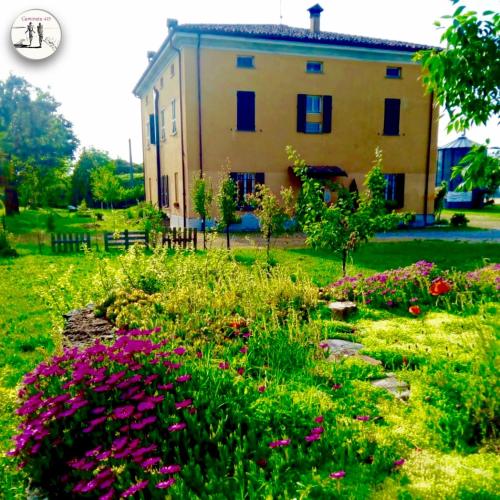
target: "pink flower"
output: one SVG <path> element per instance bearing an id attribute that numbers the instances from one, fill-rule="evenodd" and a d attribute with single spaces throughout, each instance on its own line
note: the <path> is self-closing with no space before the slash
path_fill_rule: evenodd
<path id="1" fill-rule="evenodd" d="M 139 403 L 138 408 L 138 409 L 140 412 L 154 409 L 156 405 L 155 403 L 149 400 L 147 401 L 146 401 Z"/>
<path id="2" fill-rule="evenodd" d="M 320 434 L 314 434 L 314 433 L 305 437 L 305 441 L 310 442 L 318 440 L 322 437 L 321 436 Z"/>
<path id="3" fill-rule="evenodd" d="M 144 480 L 137 483 L 126 490 L 120 495 L 123 498 L 125 498 L 133 495 L 138 491 L 142 490 L 146 488 L 149 482 L 148 480 Z"/>
<path id="4" fill-rule="evenodd" d="M 341 471 L 334 472 L 329 475 L 331 479 L 332 478 L 335 479 L 339 479 L 343 478 L 346 474 L 345 471 L 341 470 Z"/>
<path id="5" fill-rule="evenodd" d="M 258 387 L 258 392 L 262 393 L 266 390 L 266 386 L 264 385 L 262 385 Z"/>
<path id="6" fill-rule="evenodd" d="M 338 390 L 342 388 L 342 384 L 334 384 L 332 387 L 333 390 Z"/>
<path id="7" fill-rule="evenodd" d="M 311 434 L 322 434 L 324 432 L 324 428 L 322 427 L 316 427 L 311 430 Z"/>
<path id="8" fill-rule="evenodd" d="M 113 441 L 111 447 L 113 451 L 119 451 L 124 448 L 128 441 L 128 439 L 125 435 L 124 437 L 118 438 Z"/>
<path id="9" fill-rule="evenodd" d="M 165 481 L 160 482 L 155 485 L 156 488 L 162 489 L 166 489 L 172 486 L 176 481 L 177 480 L 173 477 Z"/>
<path id="10" fill-rule="evenodd" d="M 240 366 L 237 370 L 237 372 L 239 375 L 243 375 L 245 371 L 245 368 L 241 367 Z"/>
<path id="11" fill-rule="evenodd" d="M 134 406 L 130 405 L 126 405 L 126 406 L 119 407 L 113 410 L 113 413 L 117 419 L 124 419 L 128 418 L 133 414 L 135 410 Z"/>
<path id="12" fill-rule="evenodd" d="M 137 422 L 133 422 L 129 427 L 133 430 L 140 430 L 149 425 L 153 423 L 157 420 L 157 416 L 149 416 Z"/>
<path id="13" fill-rule="evenodd" d="M 185 408 L 191 405 L 192 403 L 192 399 L 187 399 L 180 402 L 176 402 L 175 405 L 176 409 L 180 409 Z"/>
<path id="14" fill-rule="evenodd" d="M 370 416 L 369 416 L 363 415 L 365 416 L 356 416 L 356 420 L 362 421 L 366 421 L 370 420 Z"/>
<path id="15" fill-rule="evenodd" d="M 219 368 L 223 370 L 229 369 L 230 365 L 229 366 L 229 362 L 222 362 L 219 364 Z"/>
<path id="16" fill-rule="evenodd" d="M 269 443 L 269 447 L 272 448 L 282 447 L 287 446 L 290 444 L 291 440 L 289 439 L 282 439 L 284 440 L 280 440 L 274 441 Z"/>
<path id="17" fill-rule="evenodd" d="M 179 383 L 183 383 L 188 381 L 192 378 L 191 375 L 187 374 L 183 375 L 182 375 L 176 378 L 176 381 Z"/>
<path id="18" fill-rule="evenodd" d="M 393 465 L 395 466 L 393 467 L 398 467 L 402 466 L 405 462 L 405 459 L 401 458 L 401 459 L 394 461 Z"/>
<path id="19" fill-rule="evenodd" d="M 178 423 L 176 423 L 168 427 L 168 431 L 170 432 L 174 432 L 182 430 L 186 428 L 186 423 L 182 422 Z"/>
<path id="20" fill-rule="evenodd" d="M 199 358 L 199 359 L 203 357 L 203 353 L 201 351 L 197 351 L 196 354 L 197 358 Z"/>
<path id="21" fill-rule="evenodd" d="M 160 390 L 170 390 L 174 388 L 174 385 L 171 383 L 167 384 L 158 385 L 157 388 Z"/>
<path id="22" fill-rule="evenodd" d="M 114 496 L 115 490 L 112 488 L 109 490 L 103 495 L 99 497 L 99 500 L 112 500 Z"/>
<path id="23" fill-rule="evenodd" d="M 322 423 L 324 421 L 324 417 L 323 416 L 319 416 L 315 418 L 314 421 L 318 423 Z"/>
<path id="24" fill-rule="evenodd" d="M 329 348 L 329 344 L 326 342 L 321 342 L 319 345 L 320 348 L 325 349 Z"/>
<path id="25" fill-rule="evenodd" d="M 161 458 L 159 457 L 151 457 L 146 459 L 140 464 L 142 468 L 146 469 L 155 465 L 161 461 Z"/>
<path id="26" fill-rule="evenodd" d="M 180 347 L 173 349 L 173 352 L 178 355 L 183 355 L 187 352 L 185 348 L 183 347 Z"/>
<path id="27" fill-rule="evenodd" d="M 248 352 L 248 348 L 247 346 L 243 346 L 240 350 L 241 353 L 246 354 Z"/>
<path id="28" fill-rule="evenodd" d="M 179 465 L 175 464 L 176 465 L 163 466 L 165 467 L 160 468 L 159 472 L 162 474 L 173 474 L 177 473 L 181 471 L 181 467 Z"/>

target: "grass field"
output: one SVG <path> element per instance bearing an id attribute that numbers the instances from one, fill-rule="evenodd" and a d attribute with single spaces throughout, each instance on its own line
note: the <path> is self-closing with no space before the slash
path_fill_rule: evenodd
<path id="1" fill-rule="evenodd" d="M 449 220 L 454 213 L 464 213 L 469 220 L 469 226 L 473 227 L 489 229 L 500 229 L 500 204 L 483 207 L 485 208 L 474 210 L 465 210 L 457 209 L 443 210 L 442 218 Z"/>
<path id="2" fill-rule="evenodd" d="M 403 479 L 389 475 L 379 481 L 370 495 L 374 498 L 473 498 L 495 498 L 493 486 L 498 472 L 493 443 L 456 450 L 436 443 L 449 439 L 452 424 L 444 416 L 454 411 L 438 392 L 429 392 L 429 383 L 440 387 L 439 377 L 446 377 L 445 371 L 407 371 L 401 364 L 391 365 L 394 359 L 431 356 L 438 367 L 452 355 L 455 363 L 465 366 L 472 361 L 485 333 L 498 331 L 498 311 L 495 305 L 489 305 L 474 313 L 460 314 L 430 312 L 419 320 L 389 313 L 364 313 L 355 320 L 356 334 L 349 338 L 366 344 L 369 354 L 384 360 L 389 368 L 397 370 L 415 391 L 416 407 L 405 407 L 390 401 L 380 402 L 379 410 L 385 416 L 387 428 L 381 439 L 404 434 L 417 448 L 406 457 L 410 467 Z M 17 420 L 13 416 L 16 404 L 16 389 L 22 376 L 60 347 L 61 314 L 72 308 L 85 304 L 91 296 L 91 278 L 97 272 L 94 259 L 81 255 L 52 256 L 46 248 L 40 256 L 34 235 L 46 226 L 46 213 L 26 211 L 14 219 L 9 219 L 8 228 L 15 236 L 21 256 L 14 259 L 0 259 L 0 329 L 4 334 L 0 354 L 0 498 L 25 498 L 25 477 L 13 468 L 3 454 L 10 446 L 9 438 L 15 431 Z M 404 266 L 424 259 L 434 262 L 444 269 L 472 270 L 492 262 L 500 262 L 500 244 L 424 240 L 420 241 L 369 243 L 358 251 L 348 266 L 348 274 L 371 273 Z M 341 263 L 336 255 L 304 248 L 275 248 L 271 257 L 291 274 L 298 270 L 307 274 L 317 286 L 325 286 L 341 276 Z M 56 215 L 56 227 L 60 232 L 84 229 L 89 220 L 61 211 Z M 254 248 L 239 248 L 233 251 L 237 261 L 246 268 L 264 259 L 264 251 Z M 123 211 L 105 211 L 101 229 L 114 230 L 128 225 L 129 221 Z M 50 309 L 47 305 L 51 294 L 58 295 L 58 310 Z M 439 411 L 430 406 L 421 406 L 428 396 L 441 405 Z M 117 256 L 98 252 L 98 258 L 110 258 L 110 265 L 118 265 Z M 364 381 L 356 382 L 361 394 L 372 394 Z M 465 390 L 466 379 L 457 377 L 457 390 Z M 430 430 L 428 422 L 439 418 L 442 425 Z M 488 217 L 498 219 L 498 212 L 494 209 Z M 351 376 L 356 379 L 359 368 L 354 366 Z"/>

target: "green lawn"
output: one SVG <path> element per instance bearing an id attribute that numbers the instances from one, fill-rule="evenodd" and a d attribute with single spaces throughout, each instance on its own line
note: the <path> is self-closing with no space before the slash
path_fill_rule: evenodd
<path id="1" fill-rule="evenodd" d="M 442 218 L 449 220 L 454 213 L 464 213 L 469 220 L 469 226 L 473 227 L 491 229 L 500 229 L 500 205 L 496 205 L 490 205 L 481 209 L 469 210 L 453 209 L 443 210 Z"/>

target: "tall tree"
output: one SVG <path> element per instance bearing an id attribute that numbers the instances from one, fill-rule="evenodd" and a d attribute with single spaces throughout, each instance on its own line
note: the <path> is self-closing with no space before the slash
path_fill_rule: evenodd
<path id="1" fill-rule="evenodd" d="M 5 191 L 6 213 L 11 214 L 19 211 L 19 188 L 22 182 L 30 183 L 37 196 L 34 200 L 36 204 L 46 202 L 48 191 L 54 179 L 60 177 L 62 173 L 67 173 L 70 167 L 70 162 L 78 145 L 78 141 L 73 132 L 71 123 L 58 112 L 59 104 L 50 94 L 30 85 L 26 80 L 18 76 L 10 75 L 6 81 L 0 81 L 0 151 L 6 158 L 3 169 L 6 184 Z"/>
<path id="2" fill-rule="evenodd" d="M 84 199 L 88 207 L 92 205 L 93 198 L 92 194 L 91 177 L 92 171 L 108 165 L 113 161 L 107 152 L 92 148 L 84 148 L 77 162 L 75 163 L 71 181 L 71 197 L 73 205 L 79 205 Z"/>
<path id="3" fill-rule="evenodd" d="M 120 200 L 122 195 L 123 189 L 119 180 L 114 171 L 114 163 L 110 163 L 108 164 L 93 170 L 91 173 L 91 178 L 92 192 L 95 199 L 108 204 L 113 208 L 113 203 Z"/>

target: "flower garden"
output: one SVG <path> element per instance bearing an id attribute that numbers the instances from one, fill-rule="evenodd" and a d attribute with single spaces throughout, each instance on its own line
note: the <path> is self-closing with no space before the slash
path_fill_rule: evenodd
<path id="1" fill-rule="evenodd" d="M 324 276 L 320 288 L 311 278 L 308 266 L 272 265 L 258 257 L 250 262 L 241 254 L 219 251 L 174 253 L 158 250 L 149 256 L 135 248 L 122 256 L 104 259 L 92 254 L 83 257 L 92 272 L 82 276 L 76 267 L 38 290 L 53 313 L 53 323 L 60 326 L 61 312 L 93 302 L 97 315 L 111 321 L 118 329 L 112 341 L 89 339 L 85 347 L 62 346 L 25 374 L 12 401 L 18 424 L 7 452 L 3 484 L 6 498 L 23 498 L 27 495 L 52 498 L 454 498 L 495 498 L 498 402 L 495 391 L 500 266 L 492 264 L 456 270 L 423 261 L 378 273 L 364 271 L 336 281 L 334 274 Z M 375 365 L 358 356 L 333 359 L 325 346 L 326 339 L 341 339 L 363 343 L 362 353 L 379 361 Z M 411 395 L 406 402 L 371 384 L 391 372 L 410 385 Z M 332 317 L 328 301 L 348 299 L 357 302 L 358 310 L 343 321 Z"/>

